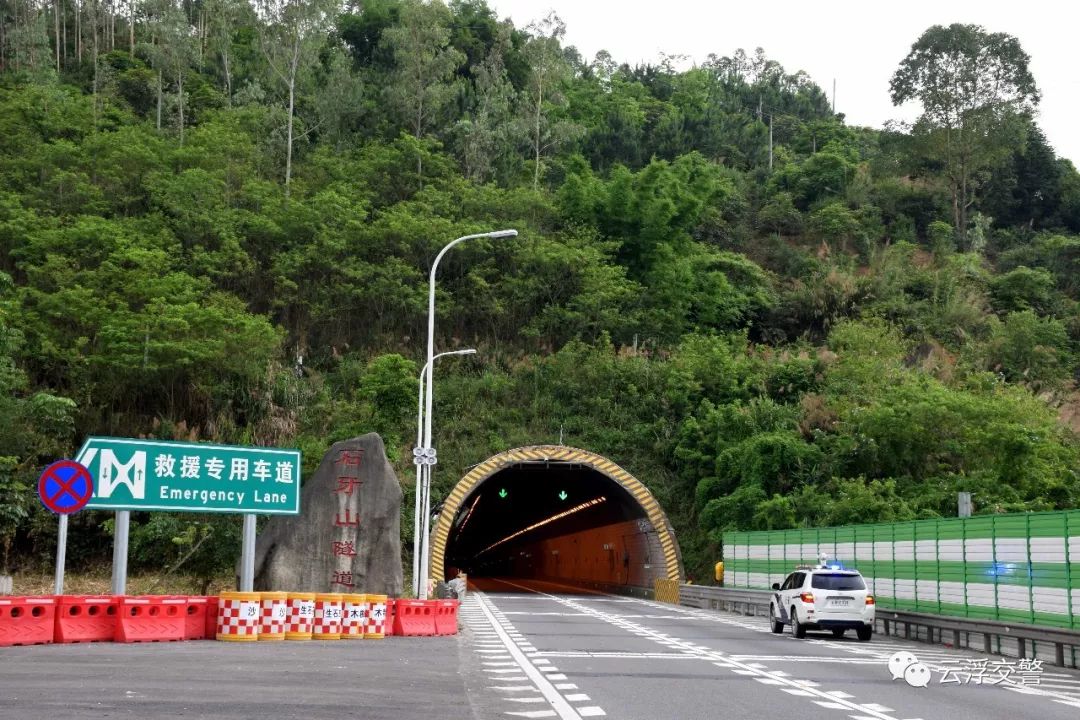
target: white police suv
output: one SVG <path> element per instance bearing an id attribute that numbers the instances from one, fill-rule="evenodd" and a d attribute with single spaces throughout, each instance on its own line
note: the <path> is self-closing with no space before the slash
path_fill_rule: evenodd
<path id="1" fill-rule="evenodd" d="M 770 603 L 770 620 L 772 633 L 782 633 L 785 625 L 790 626 L 793 637 L 804 638 L 807 630 L 830 630 L 835 637 L 840 637 L 849 629 L 855 629 L 859 641 L 868 641 L 872 638 L 875 615 L 875 599 L 868 591 L 865 581 L 858 571 L 844 569 L 838 564 L 823 563 L 818 566 L 799 566 L 781 583 L 772 584 L 773 596 Z"/>

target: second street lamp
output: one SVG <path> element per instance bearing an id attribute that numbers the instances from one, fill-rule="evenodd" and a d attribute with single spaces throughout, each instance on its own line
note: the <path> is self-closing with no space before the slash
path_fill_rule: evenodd
<path id="1" fill-rule="evenodd" d="M 422 462 L 416 462 L 417 472 L 414 505 L 414 532 L 413 555 L 413 595 L 419 597 L 419 578 L 421 535 L 423 531 L 421 524 L 421 507 L 426 506 L 422 501 L 422 495 L 427 495 L 424 491 L 426 485 L 423 481 L 428 466 Z M 428 367 L 426 363 L 419 376 L 418 409 L 417 434 L 416 449 L 423 448 L 423 421 L 425 377 Z M 473 348 L 438 353 L 433 360 L 447 356 L 470 355 L 478 352 Z"/>

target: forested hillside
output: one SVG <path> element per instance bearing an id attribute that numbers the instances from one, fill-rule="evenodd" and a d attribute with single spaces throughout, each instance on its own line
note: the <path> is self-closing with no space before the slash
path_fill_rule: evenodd
<path id="1" fill-rule="evenodd" d="M 850 127 L 811 78 L 756 53 L 724 48 L 689 70 L 674 58 L 632 67 L 604 53 L 587 59 L 565 44 L 557 16 L 521 28 L 499 20 L 482 0 L 377 0 L 346 6 L 332 0 L 125 0 L 0 1 L 0 568 L 31 568 L 50 562 L 56 525 L 32 491 L 42 465 L 73 452 L 88 433 L 301 447 L 309 473 L 333 441 L 371 430 L 382 432 L 405 481 L 415 432 L 416 382 L 426 331 L 427 272 L 438 249 L 458 235 L 512 227 L 518 239 L 464 243 L 440 265 L 437 348 L 477 347 L 473 358 L 440 360 L 436 392 L 437 501 L 471 464 L 512 446 L 560 440 L 612 457 L 648 484 L 673 518 L 690 573 L 703 576 L 723 528 L 776 528 L 954 515 L 957 490 L 972 491 L 977 513 L 1074 507 L 1080 497 L 1080 411 L 1075 388 L 1080 358 L 1080 178 L 1038 129 L 1038 85 L 1016 40 L 971 26 L 931 27 L 881 90 L 924 109 L 916 124 L 882 129 Z M 168 566 L 211 532 L 187 565 L 206 576 L 230 567 L 238 550 L 239 519 L 157 514 L 134 518 L 132 567 Z M 68 563 L 85 566 L 108 558 L 109 514 L 86 511 L 73 518 Z"/>

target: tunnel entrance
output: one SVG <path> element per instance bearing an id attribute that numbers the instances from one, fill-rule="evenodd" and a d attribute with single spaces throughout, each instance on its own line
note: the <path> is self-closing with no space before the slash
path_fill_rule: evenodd
<path id="1" fill-rule="evenodd" d="M 512 449 L 478 464 L 458 482 L 444 503 L 432 537 L 431 577 L 447 578 L 461 569 L 473 576 L 508 576 L 572 582 L 652 587 L 654 579 L 680 579 L 681 557 L 668 519 L 648 489 L 615 463 L 591 452 L 570 447 L 545 445 Z"/>

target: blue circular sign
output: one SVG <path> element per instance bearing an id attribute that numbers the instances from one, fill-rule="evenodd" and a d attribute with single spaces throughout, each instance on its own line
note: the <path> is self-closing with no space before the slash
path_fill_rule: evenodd
<path id="1" fill-rule="evenodd" d="M 84 466 L 72 460 L 60 460 L 47 467 L 39 478 L 38 491 L 39 497 L 46 508 L 57 514 L 70 514 L 81 510 L 91 498 L 93 493 L 93 482 L 89 470 Z"/>

